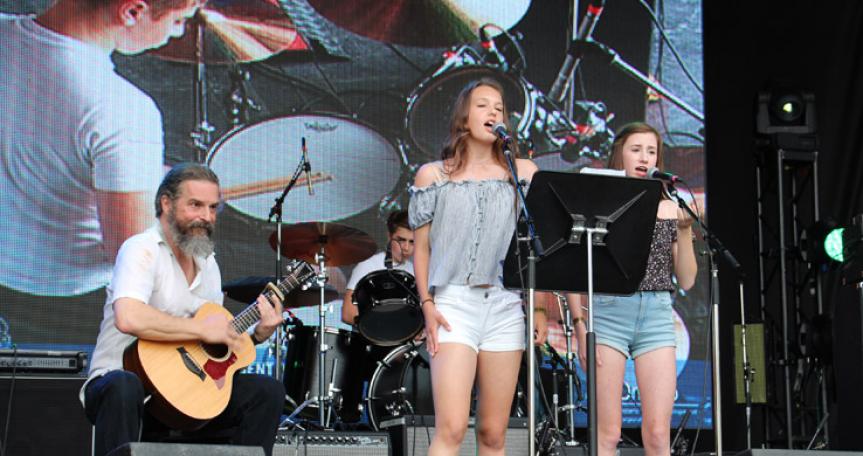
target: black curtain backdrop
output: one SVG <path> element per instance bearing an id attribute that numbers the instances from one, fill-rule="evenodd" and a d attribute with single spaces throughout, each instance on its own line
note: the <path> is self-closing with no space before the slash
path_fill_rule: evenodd
<path id="1" fill-rule="evenodd" d="M 842 223 L 848 223 L 853 215 L 863 212 L 863 157 L 863 28 L 863 2 L 742 2 L 704 1 L 705 72 L 707 129 L 707 168 L 710 226 L 742 263 L 747 273 L 746 290 L 747 322 L 755 321 L 759 316 L 758 305 L 755 180 L 753 139 L 755 126 L 754 110 L 758 91 L 780 82 L 811 91 L 816 95 L 819 148 L 820 199 L 822 218 L 830 216 Z M 824 309 L 833 314 L 834 367 L 831 373 L 830 449 L 863 449 L 860 431 L 863 426 L 863 350 L 861 346 L 861 302 L 854 290 L 840 286 L 837 273 L 825 275 Z M 740 322 L 736 285 L 731 271 L 721 264 L 721 354 L 724 445 L 729 450 L 745 448 L 744 408 L 735 404 L 733 366 L 732 324 Z M 756 407 L 753 425 L 753 446 L 758 447 L 763 440 L 763 409 Z"/>

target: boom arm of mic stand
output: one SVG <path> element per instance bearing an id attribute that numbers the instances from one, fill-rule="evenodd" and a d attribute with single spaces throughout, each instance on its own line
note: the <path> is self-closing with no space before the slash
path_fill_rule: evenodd
<path id="1" fill-rule="evenodd" d="M 721 242 L 716 236 L 711 233 L 707 226 L 689 206 L 678 193 L 673 184 L 667 183 L 666 185 L 669 193 L 676 201 L 678 206 L 686 212 L 695 222 L 700 228 L 705 239 L 712 250 L 721 254 L 732 268 L 741 280 L 745 278 L 745 274 L 741 265 L 733 255 Z"/>
<path id="2" fill-rule="evenodd" d="M 275 204 L 271 209 L 268 217 L 268 221 L 272 221 L 273 217 L 277 217 L 278 221 L 281 222 L 282 205 L 287 195 L 294 186 L 298 180 L 300 175 L 304 170 L 306 160 L 301 156 L 300 162 L 287 186 L 284 189 L 280 196 L 275 199 Z"/>
<path id="3" fill-rule="evenodd" d="M 704 114 L 690 105 L 657 82 L 652 80 L 621 58 L 617 52 L 601 43 L 591 39 L 575 42 L 572 52 L 576 52 L 582 55 L 590 54 L 605 59 L 607 63 L 612 65 L 618 68 L 626 74 L 640 82 L 651 89 L 655 91 L 700 122 L 704 123 Z"/>

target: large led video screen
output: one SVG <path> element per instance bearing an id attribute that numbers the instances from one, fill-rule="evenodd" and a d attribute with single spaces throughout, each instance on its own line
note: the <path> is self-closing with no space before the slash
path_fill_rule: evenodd
<path id="1" fill-rule="evenodd" d="M 271 209 L 301 162 L 304 146 L 311 168 L 312 196 L 303 175 L 284 201 L 282 219 L 288 237 L 297 223 L 325 222 L 356 229 L 384 249 L 387 214 L 408 207 L 408 188 L 421 164 L 439 159 L 454 99 L 465 83 L 485 76 L 503 84 L 512 127 L 523 155 L 528 154 L 542 170 L 578 172 L 582 167 L 604 167 L 616 129 L 631 121 L 647 121 L 663 134 L 666 169 L 684 178 L 693 192 L 686 197 L 705 214 L 705 191 L 701 0 L 611 0 L 606 2 L 587 41 L 570 47 L 574 27 L 587 15 L 588 2 L 553 0 L 448 1 L 210 0 L 183 35 L 162 48 L 137 55 L 111 54 L 112 69 L 81 60 L 77 77 L 84 82 L 98 71 L 112 71 L 142 91 L 153 103 L 119 97 L 112 100 L 115 122 L 134 126 L 135 135 L 125 144 L 133 151 L 157 149 L 161 170 L 188 160 L 208 164 L 220 177 L 223 202 L 215 229 L 216 253 L 224 284 L 234 286 L 225 303 L 235 313 L 247 304 L 237 289 L 260 286 L 277 273 Z M 113 259 L 105 246 L 111 236 L 99 223 L 124 216 L 89 200 L 94 179 L 116 190 L 146 190 L 151 202 L 161 175 L 151 176 L 152 162 L 133 156 L 123 157 L 124 177 L 101 175 L 96 165 L 80 176 L 72 164 L 95 159 L 77 155 L 75 131 L 57 127 L 83 100 L 67 97 L 65 85 L 76 78 L 54 74 L 55 62 L 0 41 L 0 58 L 39 68 L 42 76 L 13 86 L 11 74 L 23 68 L 3 64 L 0 95 L 6 102 L 0 138 L 0 253 L 0 347 L 92 350 L 99 328 Z M 707 263 L 699 254 L 699 276 L 693 289 L 674 293 L 678 383 L 673 426 L 690 410 L 687 428 L 712 427 Z M 354 264 L 329 266 L 326 325 L 346 332 L 351 328 L 340 321 L 342 299 Z M 623 420 L 626 427 L 640 426 L 639 395 L 631 360 L 625 377 Z M 37 14 L 49 7 L 47 0 L 0 0 L 0 12 L 8 15 Z M 250 371 L 273 373 L 273 348 L 262 345 Z M 45 149 L 69 158 L 69 163 L 45 163 L 37 151 L 20 149 L 35 138 Z M 319 324 L 314 298 L 291 310 L 309 327 Z M 554 84 L 566 71 L 567 48 L 579 57 L 568 85 Z M 22 180 L 42 166 L 58 170 L 42 179 Z M 559 328 L 551 328 L 553 346 L 566 350 Z M 156 108 L 162 132 L 144 112 Z M 585 426 L 586 414 L 578 413 L 579 425 Z M 695 251 L 705 250 L 699 237 Z"/>

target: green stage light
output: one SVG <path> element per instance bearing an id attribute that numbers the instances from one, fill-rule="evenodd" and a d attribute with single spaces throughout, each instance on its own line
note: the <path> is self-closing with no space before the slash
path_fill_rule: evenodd
<path id="1" fill-rule="evenodd" d="M 835 228 L 830 231 L 824 239 L 823 245 L 826 255 L 833 260 L 839 262 L 844 262 L 844 250 L 843 233 L 845 229 L 840 227 L 841 228 Z"/>

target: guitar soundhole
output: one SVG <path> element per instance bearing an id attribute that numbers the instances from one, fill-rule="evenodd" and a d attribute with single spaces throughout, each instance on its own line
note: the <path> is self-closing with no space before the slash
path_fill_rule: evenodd
<path id="1" fill-rule="evenodd" d="M 206 343 L 201 345 L 205 351 L 210 358 L 217 359 L 221 359 L 225 357 L 229 354 L 229 348 L 224 344 L 208 344 Z"/>

